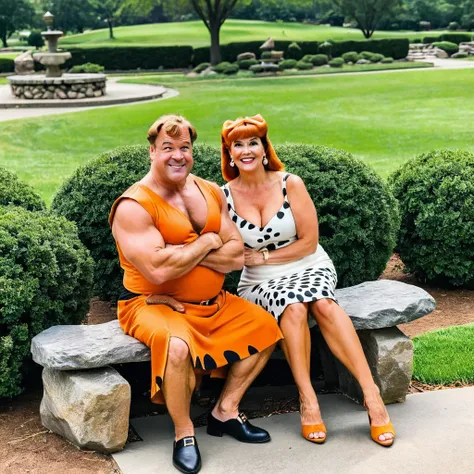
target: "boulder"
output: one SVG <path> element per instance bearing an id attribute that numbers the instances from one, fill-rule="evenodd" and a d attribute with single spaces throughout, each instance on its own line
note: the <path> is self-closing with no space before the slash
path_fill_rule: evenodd
<path id="1" fill-rule="evenodd" d="M 360 59 L 355 63 L 358 64 L 370 64 L 370 61 L 365 59 Z"/>
<path id="2" fill-rule="evenodd" d="M 30 52 L 25 52 L 18 56 L 14 59 L 15 71 L 16 75 L 29 75 L 34 74 L 34 60 Z"/>
<path id="3" fill-rule="evenodd" d="M 199 74 L 202 76 L 210 76 L 218 74 L 211 68 L 213 67 L 208 67 Z"/>
<path id="4" fill-rule="evenodd" d="M 385 403 L 392 403 L 405 401 L 412 374 L 413 356 L 413 342 L 396 327 L 382 329 L 362 331 L 358 332 L 361 343 L 374 379 L 380 390 L 381 396 Z M 363 404 L 363 395 L 358 383 L 352 375 L 340 362 L 336 361 L 339 383 L 339 390 L 350 398 Z"/>
<path id="5" fill-rule="evenodd" d="M 436 57 L 441 58 L 447 58 L 449 57 L 448 53 L 443 50 L 439 48 L 434 48 L 432 52 L 434 53 Z"/>
<path id="6" fill-rule="evenodd" d="M 246 52 L 239 54 L 237 57 L 237 61 L 245 60 L 256 59 L 256 55 L 254 53 L 250 52 Z"/>
<path id="7" fill-rule="evenodd" d="M 41 423 L 48 429 L 66 438 L 78 447 L 108 453 L 119 451 L 125 444 L 128 433 L 131 392 L 128 382 L 113 369 L 109 367 L 101 369 L 67 372 L 48 369 L 43 370 L 44 395 L 40 407 Z"/>

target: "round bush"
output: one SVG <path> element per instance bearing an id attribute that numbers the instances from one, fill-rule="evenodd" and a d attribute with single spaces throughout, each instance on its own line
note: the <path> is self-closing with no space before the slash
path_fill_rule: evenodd
<path id="1" fill-rule="evenodd" d="M 318 53 L 323 54 L 324 54 L 330 57 L 331 56 L 332 48 L 332 43 L 326 41 L 326 42 L 321 43 L 318 47 Z"/>
<path id="2" fill-rule="evenodd" d="M 289 59 L 300 60 L 303 56 L 301 48 L 295 41 L 288 46 L 286 57 Z"/>
<path id="3" fill-rule="evenodd" d="M 270 51 L 265 51 L 261 53 L 261 59 L 271 59 L 272 57 L 272 52 Z"/>
<path id="4" fill-rule="evenodd" d="M 370 60 L 372 63 L 376 63 L 381 62 L 384 58 L 384 56 L 383 55 L 378 53 L 374 53 L 370 59 Z"/>
<path id="5" fill-rule="evenodd" d="M 342 57 L 345 63 L 352 62 L 352 63 L 356 63 L 360 58 L 358 53 L 353 51 L 352 51 L 350 52 L 349 52 L 342 54 Z"/>
<path id="6" fill-rule="evenodd" d="M 460 27 L 459 23 L 458 23 L 454 21 L 449 23 L 448 28 L 451 31 L 455 31 L 459 29 Z"/>
<path id="7" fill-rule="evenodd" d="M 263 72 L 263 67 L 259 64 L 255 64 L 257 65 L 250 66 L 249 70 L 252 72 L 256 73 L 260 73 Z"/>
<path id="8" fill-rule="evenodd" d="M 279 69 L 281 70 L 292 69 L 296 67 L 297 61 L 296 59 L 286 59 L 288 60 L 284 60 L 279 63 Z"/>
<path id="9" fill-rule="evenodd" d="M 223 74 L 227 75 L 231 75 L 236 74 L 239 70 L 239 65 L 237 64 L 232 64 L 228 66 L 223 70 Z"/>
<path id="10" fill-rule="evenodd" d="M 70 73 L 88 73 L 86 74 L 103 73 L 104 71 L 104 67 L 100 65 L 88 62 L 82 65 L 78 65 L 74 66 L 70 69 Z"/>
<path id="11" fill-rule="evenodd" d="M 81 167 L 65 182 L 54 197 L 51 207 L 52 212 L 65 217 L 77 224 L 80 239 L 89 250 L 95 262 L 94 285 L 94 294 L 108 300 L 115 300 L 122 291 L 122 272 L 120 268 L 115 244 L 108 222 L 109 213 L 113 203 L 128 187 L 142 178 L 149 171 L 149 147 L 145 145 L 118 148 L 104 154 Z M 196 144 L 193 148 L 193 154 L 195 161 L 194 172 L 204 178 L 211 177 L 223 184 L 220 171 L 220 151 L 208 146 Z"/>
<path id="12" fill-rule="evenodd" d="M 313 55 L 311 61 L 314 66 L 319 66 L 327 64 L 329 60 L 328 56 L 325 54 L 315 54 L 317 55 Z"/>
<path id="13" fill-rule="evenodd" d="M 16 175 L 1 167 L 0 168 L 0 206 L 10 205 L 20 206 L 31 211 L 39 211 L 45 209 L 45 204 L 41 198 L 32 187 L 20 181 Z"/>
<path id="14" fill-rule="evenodd" d="M 395 196 L 399 200 L 401 216 L 401 227 L 398 239 L 398 250 L 402 259 L 409 271 L 415 272 L 421 279 L 443 284 L 473 287 L 474 280 L 474 155 L 466 151 L 456 151 L 442 150 L 423 154 L 408 162 L 390 176 L 389 181 Z"/>
<path id="15" fill-rule="evenodd" d="M 459 47 L 457 44 L 450 42 L 446 41 L 443 41 L 439 42 L 434 42 L 433 45 L 434 46 L 444 51 L 450 56 L 451 56 L 459 51 Z"/>
<path id="16" fill-rule="evenodd" d="M 394 62 L 393 58 L 389 57 L 384 57 L 380 62 L 384 64 L 392 63 Z"/>
<path id="17" fill-rule="evenodd" d="M 35 47 L 37 49 L 41 48 L 45 43 L 40 31 L 32 31 L 28 37 L 28 45 Z"/>
<path id="18" fill-rule="evenodd" d="M 313 55 L 309 54 L 305 54 L 301 60 L 302 61 L 310 63 L 312 62 Z"/>
<path id="19" fill-rule="evenodd" d="M 360 58 L 363 59 L 371 61 L 372 57 L 374 54 L 373 52 L 365 51 L 364 51 L 360 53 Z"/>
<path id="20" fill-rule="evenodd" d="M 238 62 L 239 68 L 244 70 L 248 70 L 252 65 L 256 65 L 259 64 L 259 61 L 255 59 L 245 59 L 247 60 L 242 60 Z"/>
<path id="21" fill-rule="evenodd" d="M 15 396 L 21 392 L 22 375 L 29 366 L 29 353 L 31 338 L 48 327 L 59 324 L 79 324 L 87 314 L 92 287 L 93 263 L 87 250 L 78 238 L 76 226 L 64 218 L 42 213 L 28 211 L 19 207 L 5 206 L 0 208 L 0 398 Z"/>
<path id="22" fill-rule="evenodd" d="M 344 64 L 344 59 L 342 58 L 335 58 L 330 61 L 329 62 L 329 66 L 335 68 L 341 68 Z"/>
<path id="23" fill-rule="evenodd" d="M 208 62 L 203 62 L 196 66 L 193 70 L 193 72 L 198 73 L 200 73 L 209 68 L 212 65 Z"/>
<path id="24" fill-rule="evenodd" d="M 212 67 L 212 69 L 216 72 L 221 74 L 224 73 L 224 70 L 233 64 L 227 61 L 224 61 Z"/>
<path id="25" fill-rule="evenodd" d="M 306 62 L 301 60 L 296 63 L 296 68 L 299 70 L 310 70 L 313 68 L 313 64 L 309 62 Z"/>

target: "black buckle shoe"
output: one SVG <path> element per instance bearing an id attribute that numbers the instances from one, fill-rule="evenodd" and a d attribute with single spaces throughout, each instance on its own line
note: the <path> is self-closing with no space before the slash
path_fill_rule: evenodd
<path id="1" fill-rule="evenodd" d="M 180 471 L 186 474 L 197 474 L 201 468 L 201 459 L 196 438 L 193 436 L 188 436 L 174 442 L 173 453 L 173 465 Z"/>
<path id="2" fill-rule="evenodd" d="M 248 420 L 244 413 L 240 413 L 236 419 L 232 419 L 225 422 L 218 421 L 210 412 L 208 418 L 207 433 L 212 436 L 222 437 L 224 433 L 232 436 L 239 441 L 249 443 L 265 443 L 271 440 L 269 433 L 265 430 L 252 425 Z"/>

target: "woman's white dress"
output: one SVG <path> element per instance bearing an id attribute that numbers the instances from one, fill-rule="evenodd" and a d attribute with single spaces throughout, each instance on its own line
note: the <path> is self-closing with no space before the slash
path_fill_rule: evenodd
<path id="1" fill-rule="evenodd" d="M 269 312 L 278 320 L 287 306 L 294 303 L 315 301 L 324 298 L 328 298 L 337 302 L 334 292 L 337 281 L 337 276 L 333 263 L 321 245 L 318 245 L 316 251 L 312 254 L 289 263 L 252 266 L 244 266 L 238 288 L 238 295 L 261 306 Z M 280 209 L 263 228 L 261 228 L 242 218 L 236 213 L 233 199 L 229 184 L 222 187 L 226 197 L 230 216 L 237 226 L 243 238 L 245 247 L 257 250 L 267 249 L 271 251 L 287 246 L 297 240 L 296 226 L 290 204 L 287 197 L 286 182 L 290 175 L 286 174 L 282 181 L 282 192 L 284 200 Z"/>

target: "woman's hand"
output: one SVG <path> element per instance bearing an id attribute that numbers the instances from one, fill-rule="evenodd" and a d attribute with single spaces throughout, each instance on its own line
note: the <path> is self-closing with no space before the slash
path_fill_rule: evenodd
<path id="1" fill-rule="evenodd" d="M 245 248 L 244 251 L 244 265 L 247 266 L 254 266 L 263 265 L 265 262 L 264 257 L 262 253 L 253 249 Z"/>

